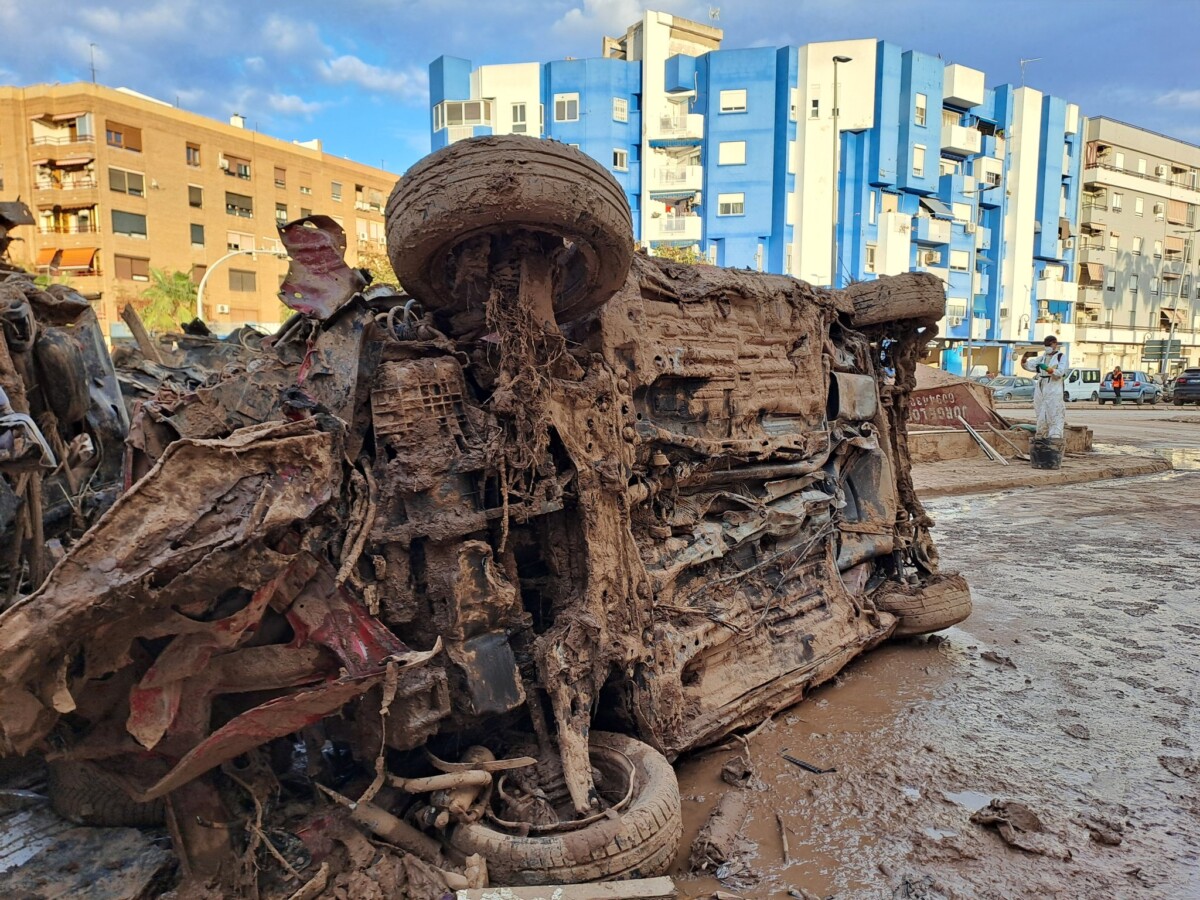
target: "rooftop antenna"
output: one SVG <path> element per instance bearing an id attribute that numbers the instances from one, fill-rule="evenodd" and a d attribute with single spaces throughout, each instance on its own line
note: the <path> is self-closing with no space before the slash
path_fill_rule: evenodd
<path id="1" fill-rule="evenodd" d="M 719 7 L 709 7 L 709 17 L 711 21 L 716 22 L 720 20 L 720 13 L 721 11 Z"/>
<path id="2" fill-rule="evenodd" d="M 1019 60 L 1019 64 L 1021 73 L 1021 86 L 1025 87 L 1025 69 L 1027 64 L 1033 62 L 1040 61 L 1044 58 L 1023 58 Z"/>
<path id="3" fill-rule="evenodd" d="M 89 45 L 91 76 L 92 83 L 96 85 L 96 71 L 94 53 L 94 49 L 96 45 L 93 41 Z"/>

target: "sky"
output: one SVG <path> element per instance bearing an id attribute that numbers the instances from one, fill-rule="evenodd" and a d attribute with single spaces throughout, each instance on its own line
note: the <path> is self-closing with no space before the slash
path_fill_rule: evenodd
<path id="1" fill-rule="evenodd" d="M 90 80 L 93 58 L 98 83 L 128 88 L 221 120 L 236 112 L 247 116 L 247 127 L 287 140 L 322 139 L 325 151 L 400 173 L 429 150 L 428 63 L 442 54 L 464 57 L 479 65 L 599 55 L 601 36 L 623 34 L 647 6 L 705 22 L 715 13 L 727 48 L 792 45 L 835 39 L 878 38 L 985 71 L 988 86 L 1021 81 L 1020 59 L 1041 58 L 1026 65 L 1025 84 L 1078 103 L 1085 115 L 1105 115 L 1200 145 L 1200 0 L 700 0 L 454 0 L 292 0 L 286 4 L 261 0 L 0 0 L 0 32 L 5 38 L 0 64 L 0 84 L 22 85 Z"/>

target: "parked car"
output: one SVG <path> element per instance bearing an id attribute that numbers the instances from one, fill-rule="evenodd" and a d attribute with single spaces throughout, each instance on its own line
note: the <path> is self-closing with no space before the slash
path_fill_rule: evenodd
<path id="1" fill-rule="evenodd" d="M 1121 398 L 1123 402 L 1133 402 L 1139 405 L 1148 402 L 1155 405 L 1162 397 L 1164 392 L 1162 385 L 1155 382 L 1148 372 L 1131 370 L 1124 372 L 1124 385 Z M 1106 402 L 1115 402 L 1116 396 L 1112 388 L 1112 374 L 1108 372 L 1100 387 L 1098 401 L 1102 405 Z"/>
<path id="2" fill-rule="evenodd" d="M 1032 399 L 1035 387 L 1034 379 L 1017 376 L 1001 376 L 992 380 L 987 386 L 994 391 L 993 399 L 997 401 L 1005 401 L 1023 399 Z"/>
<path id="3" fill-rule="evenodd" d="M 1183 370 L 1174 381 L 1171 400 L 1174 405 L 1181 406 L 1190 401 L 1200 406 L 1200 367 L 1191 367 Z"/>
<path id="4" fill-rule="evenodd" d="M 1101 382 L 1101 371 L 1097 368 L 1074 368 L 1069 373 L 1064 383 L 1064 399 L 1069 402 L 1080 400 L 1088 400 L 1095 401 L 1099 399 L 1099 389 Z"/>

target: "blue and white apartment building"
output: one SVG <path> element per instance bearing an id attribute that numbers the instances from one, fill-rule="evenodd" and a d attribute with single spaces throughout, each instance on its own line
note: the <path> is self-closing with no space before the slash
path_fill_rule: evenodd
<path id="1" fill-rule="evenodd" d="M 627 192 L 637 239 L 652 252 L 663 245 L 692 246 L 713 263 L 793 275 L 815 284 L 830 286 L 918 269 L 932 272 L 947 284 L 946 316 L 940 325 L 943 367 L 963 372 L 967 354 L 975 367 L 1011 372 L 1021 353 L 1052 333 L 1072 344 L 1077 284 L 1075 259 L 1083 124 L 1077 106 L 1026 87 L 986 87 L 983 72 L 881 41 L 861 39 L 776 48 L 721 49 L 720 29 L 650 10 L 620 38 L 604 38 L 601 57 L 474 67 L 469 60 L 442 56 L 430 65 L 432 146 L 436 150 L 458 139 L 485 134 L 522 133 L 576 145 L 608 167 Z"/>

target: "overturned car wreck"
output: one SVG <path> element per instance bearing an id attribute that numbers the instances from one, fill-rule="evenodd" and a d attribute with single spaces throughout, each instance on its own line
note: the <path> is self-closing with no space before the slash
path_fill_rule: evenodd
<path id="1" fill-rule="evenodd" d="M 939 281 L 907 274 L 830 293 L 786 277 L 667 263 L 633 253 L 628 208 L 616 182 L 584 154 L 551 142 L 512 137 L 462 141 L 416 164 L 389 199 L 389 254 L 407 294 L 374 288 L 340 260 L 345 240 L 334 222 L 315 216 L 280 229 L 294 261 L 283 299 L 299 311 L 249 364 L 194 392 L 167 391 L 140 404 L 127 443 L 128 488 L 33 592 L 0 616 L 0 750 L 50 759 L 59 811 L 96 824 L 167 824 L 185 876 L 243 891 L 352 890 L 357 877 L 421 898 L 459 887 L 661 875 L 674 863 L 683 825 L 671 760 L 793 704 L 857 655 L 891 636 L 942 629 L 966 617 L 971 602 L 963 579 L 939 573 L 928 519 L 911 487 L 905 425 L 916 360 L 943 308 Z"/>

